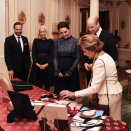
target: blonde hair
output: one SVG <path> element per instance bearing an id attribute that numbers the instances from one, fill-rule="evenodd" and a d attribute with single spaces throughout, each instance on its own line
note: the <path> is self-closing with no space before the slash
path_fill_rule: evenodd
<path id="1" fill-rule="evenodd" d="M 40 29 L 43 29 L 41 28 L 45 29 L 46 33 L 46 39 L 49 39 L 47 30 L 45 26 L 43 25 L 41 25 L 39 29 L 38 35 L 37 35 L 39 40 L 40 39 L 41 39 L 40 33 Z"/>
<path id="2" fill-rule="evenodd" d="M 90 34 L 82 36 L 77 44 L 78 47 L 80 48 L 84 47 L 87 51 L 88 50 L 95 52 L 101 52 L 99 51 L 103 50 L 104 47 L 104 43 L 99 40 L 99 38 L 95 35 Z"/>

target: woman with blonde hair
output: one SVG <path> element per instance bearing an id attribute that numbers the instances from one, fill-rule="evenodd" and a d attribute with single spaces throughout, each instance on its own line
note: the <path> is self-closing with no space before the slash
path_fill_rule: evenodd
<path id="1" fill-rule="evenodd" d="M 90 34 L 82 37 L 81 38 L 78 43 L 77 46 L 80 47 L 84 54 L 84 55 L 88 56 L 89 59 L 93 59 L 92 76 L 91 83 L 90 87 L 87 88 L 83 90 L 72 92 L 65 90 L 60 92 L 60 95 L 64 97 L 74 98 L 77 97 L 84 97 L 92 95 L 98 92 L 99 104 L 104 105 L 108 105 L 108 99 L 109 97 L 109 116 L 117 120 L 121 120 L 121 109 L 122 91 L 122 87 L 118 81 L 116 66 L 114 60 L 106 53 L 102 50 L 104 46 L 104 43 L 100 41 L 98 37 L 94 35 Z M 108 89 L 108 98 L 107 96 L 107 88 Z M 93 101 L 92 98 L 91 101 Z"/>
<path id="2" fill-rule="evenodd" d="M 33 63 L 31 72 L 29 82 L 30 83 L 34 85 L 36 85 L 41 88 L 42 88 L 43 85 L 45 85 L 45 90 L 49 91 L 51 86 L 55 85 L 54 84 L 54 69 L 52 59 L 53 61 L 54 51 L 54 44 L 53 40 L 49 38 L 47 34 L 47 30 L 45 26 L 43 25 L 39 27 L 38 38 L 35 38 L 33 42 L 32 53 Z"/>

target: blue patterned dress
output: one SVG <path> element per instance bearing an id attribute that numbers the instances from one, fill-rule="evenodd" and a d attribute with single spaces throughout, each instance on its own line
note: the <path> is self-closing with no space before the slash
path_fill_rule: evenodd
<path id="1" fill-rule="evenodd" d="M 74 38 L 72 36 L 66 39 L 65 39 L 62 37 L 58 39 L 55 41 L 54 52 L 54 63 L 55 73 L 54 71 L 55 79 L 55 88 L 54 93 L 59 95 L 60 91 L 64 90 L 75 91 L 80 90 L 80 88 L 79 75 L 77 66 L 80 60 L 81 52 L 79 48 L 77 46 L 78 39 Z M 63 74 L 67 74 L 70 76 L 68 77 L 60 77 L 57 75 L 61 72 Z"/>

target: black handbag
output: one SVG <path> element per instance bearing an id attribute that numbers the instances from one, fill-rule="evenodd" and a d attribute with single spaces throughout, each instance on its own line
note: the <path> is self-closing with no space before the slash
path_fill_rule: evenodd
<path id="1" fill-rule="evenodd" d="M 108 91 L 107 82 L 107 78 L 106 81 L 107 93 L 108 105 L 103 105 L 95 103 L 93 103 L 93 100 L 91 106 L 92 109 L 103 110 L 104 111 L 103 115 L 105 115 L 109 116 L 109 100 Z M 105 70 L 105 79 L 106 77 L 106 68 Z M 104 64 L 104 68 L 105 66 L 105 64 L 103 60 L 102 61 Z M 100 58 L 100 60 L 101 60 L 101 59 Z"/>

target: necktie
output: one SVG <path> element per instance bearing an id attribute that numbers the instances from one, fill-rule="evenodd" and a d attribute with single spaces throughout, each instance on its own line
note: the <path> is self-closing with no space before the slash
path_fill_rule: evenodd
<path id="1" fill-rule="evenodd" d="M 20 47 L 20 48 L 22 51 L 21 46 L 20 37 L 18 37 L 18 43 Z"/>

